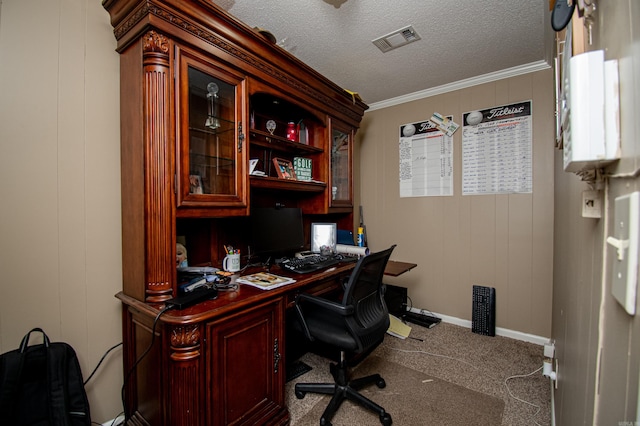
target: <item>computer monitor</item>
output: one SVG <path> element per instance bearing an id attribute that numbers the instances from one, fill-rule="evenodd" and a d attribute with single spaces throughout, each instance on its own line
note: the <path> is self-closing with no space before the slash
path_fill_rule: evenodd
<path id="1" fill-rule="evenodd" d="M 334 253 L 336 252 L 337 236 L 337 227 L 336 223 L 311 223 L 311 252 L 324 253 L 329 252 Z"/>
<path id="2" fill-rule="evenodd" d="M 302 210 L 298 208 L 255 208 L 251 210 L 250 218 L 251 224 L 251 249 L 254 254 L 258 255 L 281 256 L 289 256 L 304 248 L 304 230 L 303 225 Z"/>

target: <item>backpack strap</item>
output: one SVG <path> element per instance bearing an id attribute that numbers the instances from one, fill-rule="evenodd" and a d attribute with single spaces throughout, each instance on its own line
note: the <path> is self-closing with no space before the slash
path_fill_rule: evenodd
<path id="1" fill-rule="evenodd" d="M 50 340 L 44 331 L 40 328 L 36 328 L 31 331 L 38 331 L 42 333 L 44 341 L 44 347 L 46 363 L 46 376 L 49 425 L 54 426 L 68 426 L 70 423 L 67 415 L 68 409 L 68 402 L 66 399 L 66 384 L 65 380 L 66 376 L 66 344 L 60 343 L 50 344 Z M 23 340 L 23 344 L 28 343 L 28 334 Z M 24 349 L 27 349 L 25 344 Z M 21 350 L 23 349 L 21 344 Z"/>
<path id="2" fill-rule="evenodd" d="M 50 424 L 57 426 L 67 425 L 67 402 L 65 396 L 66 392 L 65 385 L 65 370 L 63 364 L 65 360 L 64 347 L 60 344 L 53 344 L 47 351 L 46 357 L 47 371 L 47 381 L 48 391 Z"/>
<path id="3" fill-rule="evenodd" d="M 26 350 L 28 346 L 29 339 L 32 332 L 39 332 L 43 335 L 43 339 L 45 347 L 46 348 L 48 348 L 50 344 L 50 341 L 48 337 L 44 331 L 40 328 L 34 328 L 26 334 L 21 341 L 20 350 L 21 353 L 25 353 Z"/>

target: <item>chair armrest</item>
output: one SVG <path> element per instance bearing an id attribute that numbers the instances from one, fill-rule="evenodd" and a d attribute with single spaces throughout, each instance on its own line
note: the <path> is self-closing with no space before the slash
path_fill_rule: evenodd
<path id="1" fill-rule="evenodd" d="M 308 302 L 322 308 L 330 311 L 344 316 L 348 315 L 352 315 L 354 311 L 354 307 L 350 305 L 346 306 L 326 299 L 311 295 L 302 293 L 304 294 L 299 294 L 296 298 L 296 306 L 301 302 L 307 303 Z"/>
<path id="2" fill-rule="evenodd" d="M 311 334 L 304 316 L 302 304 L 307 303 L 313 304 L 327 310 L 338 314 L 344 316 L 352 314 L 354 310 L 353 306 L 344 306 L 329 300 L 303 293 L 297 295 L 295 301 L 295 310 L 303 330 L 302 330 L 309 341 L 315 341 L 314 337 Z"/>

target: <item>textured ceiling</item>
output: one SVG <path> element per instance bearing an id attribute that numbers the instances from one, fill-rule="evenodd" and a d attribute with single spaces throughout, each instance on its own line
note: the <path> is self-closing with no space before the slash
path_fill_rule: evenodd
<path id="1" fill-rule="evenodd" d="M 259 27 L 269 31 L 275 36 L 279 44 L 299 59 L 345 89 L 358 92 L 366 104 L 377 103 L 488 74 L 549 61 L 553 38 L 550 22 L 549 0 L 284 0 L 213 0 L 231 14 L 251 27 Z M 370 41 L 411 24 L 422 39 L 386 53 L 382 52 Z"/>

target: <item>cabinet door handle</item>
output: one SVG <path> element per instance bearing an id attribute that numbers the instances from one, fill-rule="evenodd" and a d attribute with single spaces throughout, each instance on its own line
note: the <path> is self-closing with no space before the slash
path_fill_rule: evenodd
<path id="1" fill-rule="evenodd" d="M 242 147 L 245 136 L 243 132 L 242 126 L 242 122 L 239 122 L 238 129 L 238 152 L 242 152 Z"/>
<path id="2" fill-rule="evenodd" d="M 279 350 L 279 345 L 278 338 L 277 338 L 275 339 L 274 340 L 274 373 L 278 373 L 280 357 L 281 357 Z"/>

